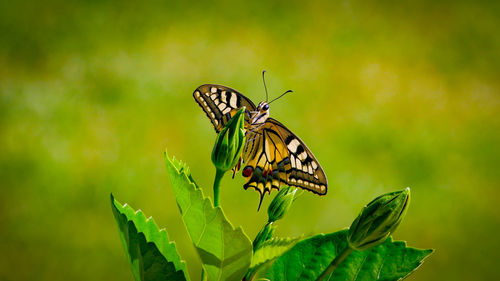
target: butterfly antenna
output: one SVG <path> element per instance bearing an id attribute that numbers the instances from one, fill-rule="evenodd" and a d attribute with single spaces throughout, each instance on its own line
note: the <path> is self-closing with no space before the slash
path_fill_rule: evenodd
<path id="1" fill-rule="evenodd" d="M 263 70 L 262 75 L 263 83 L 265 88 L 266 96 L 266 103 L 268 100 L 268 93 L 265 81 L 265 76 L 266 70 Z"/>
<path id="2" fill-rule="evenodd" d="M 283 96 L 288 93 L 294 92 L 291 90 L 287 90 L 287 91 L 278 97 L 274 99 L 270 102 L 267 103 L 270 104 Z"/>

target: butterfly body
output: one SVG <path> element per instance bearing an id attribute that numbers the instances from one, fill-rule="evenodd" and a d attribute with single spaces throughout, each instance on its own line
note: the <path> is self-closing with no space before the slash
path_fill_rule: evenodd
<path id="1" fill-rule="evenodd" d="M 262 199 L 265 193 L 270 193 L 273 188 L 279 190 L 280 186 L 286 185 L 301 188 L 323 196 L 327 193 L 327 181 L 325 173 L 312 153 L 302 141 L 282 124 L 269 116 L 269 104 L 264 101 L 255 106 L 253 102 L 242 94 L 228 87 L 212 84 L 206 84 L 197 88 L 192 95 L 205 112 L 214 126 L 215 130 L 219 132 L 240 107 L 246 106 L 245 121 L 246 137 L 247 141 L 243 150 L 241 162 L 234 168 L 235 173 L 243 165 L 242 174 L 246 181 L 244 188 L 252 187 L 260 193 Z"/>

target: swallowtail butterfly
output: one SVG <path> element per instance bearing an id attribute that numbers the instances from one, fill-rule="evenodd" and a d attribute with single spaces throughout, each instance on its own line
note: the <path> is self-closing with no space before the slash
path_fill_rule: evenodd
<path id="1" fill-rule="evenodd" d="M 303 189 L 324 196 L 327 192 L 327 178 L 321 166 L 304 142 L 278 121 L 269 117 L 269 102 L 260 102 L 257 106 L 249 99 L 237 91 L 228 87 L 212 84 L 205 84 L 198 87 L 193 94 L 195 100 L 202 108 L 212 123 L 217 133 L 221 130 L 240 107 L 246 106 L 245 118 L 246 142 L 240 162 L 233 170 L 235 174 L 243 165 L 242 174 L 246 181 L 244 188 L 252 187 L 260 193 L 260 204 L 266 192 L 270 194 L 273 188 L 278 190 L 282 186 L 286 185 Z"/>

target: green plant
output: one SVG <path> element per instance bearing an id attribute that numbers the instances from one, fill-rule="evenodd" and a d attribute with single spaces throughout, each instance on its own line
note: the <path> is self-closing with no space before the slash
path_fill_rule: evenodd
<path id="1" fill-rule="evenodd" d="M 240 129 L 243 124 L 241 114 L 231 120 L 238 120 L 228 123 L 217 139 L 212 158 L 217 171 L 214 183 L 214 205 L 211 199 L 205 196 L 202 189 L 196 184 L 187 165 L 165 154 L 166 168 L 183 221 L 202 262 L 202 280 L 252 280 L 258 278 L 262 280 L 401 280 L 420 266 L 424 259 L 432 253 L 432 249 L 425 250 L 407 247 L 405 242 L 395 241 L 390 236 L 401 222 L 409 205 L 410 188 L 378 196 L 364 208 L 348 230 L 342 230 L 325 235 L 321 234 L 307 238 L 288 238 L 274 237 L 275 223 L 285 215 L 296 198 L 296 188 L 284 187 L 278 192 L 268 208 L 268 220 L 252 243 L 241 227 L 234 227 L 228 220 L 218 202 L 220 179 L 227 170 L 236 165 L 244 140 Z M 151 218 L 147 219 L 141 211 L 135 211 L 129 206 L 120 204 L 111 195 L 111 202 L 113 211 L 134 277 L 137 281 L 168 280 L 190 280 L 185 264 L 179 256 L 174 243 L 170 242 L 166 230 L 160 230 Z"/>

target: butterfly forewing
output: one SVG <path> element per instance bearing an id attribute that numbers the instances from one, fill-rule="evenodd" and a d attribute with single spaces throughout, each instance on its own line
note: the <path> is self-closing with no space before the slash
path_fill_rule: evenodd
<path id="1" fill-rule="evenodd" d="M 245 106 L 247 111 L 254 111 L 256 107 L 253 102 L 237 91 L 228 87 L 212 84 L 206 84 L 199 87 L 194 91 L 193 95 L 196 101 L 202 108 L 211 121 L 217 133 L 218 133 L 235 113 L 238 108 Z M 246 114 L 246 122 L 250 122 Z"/>
<path id="2" fill-rule="evenodd" d="M 270 124 L 270 127 L 278 132 L 289 153 L 290 168 L 287 172 L 288 180 L 287 184 L 305 189 L 324 196 L 327 192 L 327 180 L 324 171 L 315 157 L 302 140 L 299 138 L 278 121 L 272 118 L 268 118 L 267 122 Z"/>

